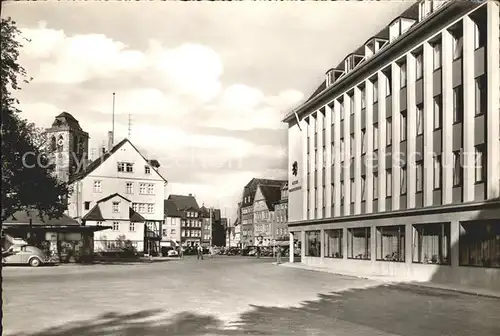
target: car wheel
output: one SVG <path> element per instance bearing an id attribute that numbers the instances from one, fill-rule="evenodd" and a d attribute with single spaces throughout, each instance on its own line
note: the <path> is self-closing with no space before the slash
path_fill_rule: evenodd
<path id="1" fill-rule="evenodd" d="M 30 266 L 35 267 L 37 267 L 41 265 L 41 263 L 40 259 L 39 259 L 35 257 L 29 260 L 29 262 Z"/>

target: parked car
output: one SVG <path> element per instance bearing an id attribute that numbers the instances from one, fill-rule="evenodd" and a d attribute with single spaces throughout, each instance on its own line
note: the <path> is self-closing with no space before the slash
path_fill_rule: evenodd
<path id="1" fill-rule="evenodd" d="M 25 264 L 29 265 L 33 267 L 37 267 L 43 264 L 50 264 L 50 259 L 43 251 L 36 247 L 29 245 L 13 245 L 3 252 L 2 250 L 2 264 Z"/>
<path id="2" fill-rule="evenodd" d="M 169 258 L 170 257 L 175 257 L 179 256 L 179 254 L 176 250 L 172 249 L 173 250 L 169 250 L 167 254 Z"/>

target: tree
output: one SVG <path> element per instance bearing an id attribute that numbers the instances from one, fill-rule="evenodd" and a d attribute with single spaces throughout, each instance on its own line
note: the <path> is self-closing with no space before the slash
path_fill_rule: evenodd
<path id="1" fill-rule="evenodd" d="M 59 182 L 53 174 L 53 167 L 42 150 L 43 142 L 39 139 L 43 139 L 36 126 L 19 117 L 20 111 L 16 106 L 19 102 L 12 93 L 20 89 L 19 82 L 28 83 L 30 79 L 25 70 L 18 62 L 19 52 L 23 38 L 14 21 L 2 18 L 0 23 L 1 95 L 1 122 L 0 126 L 2 159 L 2 208 L 1 217 L 2 221 L 17 211 L 30 208 L 38 210 L 40 217 L 45 215 L 51 218 L 60 217 L 66 208 L 66 198 L 70 190 L 66 184 Z"/>

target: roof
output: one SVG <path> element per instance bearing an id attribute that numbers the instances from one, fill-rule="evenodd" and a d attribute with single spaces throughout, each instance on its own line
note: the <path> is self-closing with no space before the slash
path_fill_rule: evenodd
<path id="1" fill-rule="evenodd" d="M 260 186 L 260 189 L 265 199 L 267 207 L 270 210 L 274 208 L 273 204 L 281 199 L 281 188 L 279 185 L 278 187 L 274 186 Z"/>
<path id="2" fill-rule="evenodd" d="M 203 205 L 200 209 L 202 219 L 203 218 L 209 218 L 210 216 L 210 209 L 207 208 Z"/>
<path id="3" fill-rule="evenodd" d="M 146 163 L 150 164 L 154 163 L 149 160 L 145 158 L 139 150 L 126 138 L 117 143 L 110 151 L 105 153 L 100 157 L 89 164 L 86 169 L 72 177 L 69 183 L 82 179 L 92 172 L 100 166 L 111 156 L 119 150 L 124 144 L 129 143 L 140 155 Z M 165 182 L 169 182 L 155 169 L 154 170 Z M 156 160 L 150 160 L 155 161 L 159 164 Z"/>
<path id="4" fill-rule="evenodd" d="M 246 207 L 254 204 L 253 202 L 256 190 L 259 185 L 264 186 L 276 186 L 280 187 L 288 181 L 284 180 L 275 180 L 267 179 L 253 178 L 245 187 L 243 193 L 243 199 L 240 207 Z M 246 201 L 246 199 L 248 196 L 250 200 Z"/>
<path id="5" fill-rule="evenodd" d="M 132 202 L 132 201 L 128 199 L 117 193 L 113 193 L 115 194 L 112 194 L 102 199 L 97 201 L 97 203 L 100 203 L 108 201 L 108 200 L 113 198 L 117 196 L 123 199 L 128 202 Z"/>
<path id="6" fill-rule="evenodd" d="M 364 45 L 375 38 L 389 39 L 389 28 L 392 23 L 398 19 L 403 18 L 418 20 L 419 14 L 419 3 L 417 2 L 410 5 L 409 7 L 396 17 L 395 17 L 393 21 L 385 25 L 384 28 L 377 33 L 372 36 L 364 43 L 347 56 L 354 54 L 360 54 L 364 55 Z M 294 110 L 288 113 L 284 119 L 284 121 L 291 120 L 295 110 L 295 112 L 309 103 L 312 102 L 313 98 L 314 98 L 327 89 L 325 81 L 320 85 L 309 98 L 299 105 L 299 108 L 292 109 Z M 341 62 L 335 69 L 344 68 L 345 57 Z"/>
<path id="7" fill-rule="evenodd" d="M 81 224 L 75 220 L 64 214 L 57 218 L 50 218 L 46 215 L 41 216 L 37 210 L 21 210 L 16 212 L 2 222 L 2 225 L 30 225 L 30 219 L 31 221 L 31 225 L 54 226 L 64 226 L 73 225 L 78 226 Z"/>
<path id="8" fill-rule="evenodd" d="M 104 221 L 107 219 L 103 218 L 103 217 L 99 204 L 96 204 L 86 215 L 82 217 L 83 220 L 88 221 Z M 144 217 L 129 207 L 129 220 L 132 222 L 145 222 L 146 220 Z"/>
<path id="9" fill-rule="evenodd" d="M 129 218 L 131 222 L 145 222 L 146 220 L 144 217 L 131 208 L 129 208 Z"/>
<path id="10" fill-rule="evenodd" d="M 178 195 L 173 194 L 169 195 L 168 200 L 170 200 L 174 203 L 178 210 L 184 210 L 190 207 L 195 209 L 196 210 L 200 210 L 200 208 L 194 196 L 190 195 Z"/>
<path id="11" fill-rule="evenodd" d="M 178 209 L 176 205 L 172 200 L 168 199 L 164 200 L 164 213 L 165 217 L 182 217 L 182 215 Z"/>
<path id="12" fill-rule="evenodd" d="M 94 221 L 102 221 L 104 220 L 102 214 L 102 213 L 98 204 L 96 204 L 87 214 L 82 217 L 83 220 Z"/>
<path id="13" fill-rule="evenodd" d="M 77 119 L 74 118 L 70 113 L 66 112 L 63 112 L 56 116 L 54 121 L 52 125 L 52 127 L 68 126 L 73 129 L 79 130 L 81 131 L 82 130 Z"/>
<path id="14" fill-rule="evenodd" d="M 253 179 L 249 181 L 245 187 L 250 187 L 254 186 L 256 188 L 259 184 L 262 185 L 280 185 L 285 182 L 287 182 L 288 181 L 284 180 L 266 179 L 260 178 L 251 178 Z"/>
<path id="15" fill-rule="evenodd" d="M 219 209 L 215 209 L 213 210 L 214 216 L 214 220 L 217 221 L 221 220 L 221 210 Z"/>

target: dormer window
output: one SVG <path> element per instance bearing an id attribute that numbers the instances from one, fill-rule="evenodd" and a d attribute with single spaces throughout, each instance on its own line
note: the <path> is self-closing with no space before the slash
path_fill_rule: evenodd
<path id="1" fill-rule="evenodd" d="M 406 18 L 398 18 L 390 25 L 389 30 L 390 42 L 394 41 L 407 31 L 416 21 L 412 19 Z"/>
<path id="2" fill-rule="evenodd" d="M 365 46 L 365 59 L 369 58 L 376 54 L 379 50 L 383 48 L 388 41 L 384 39 L 376 38 L 372 38 Z"/>
<path id="3" fill-rule="evenodd" d="M 423 20 L 433 12 L 443 5 L 448 0 L 424 0 L 419 3 L 419 21 Z"/>
<path id="4" fill-rule="evenodd" d="M 364 60 L 364 56 L 355 54 L 350 54 L 345 60 L 345 68 L 346 72 L 347 72 L 353 69 L 358 65 Z"/>
<path id="5" fill-rule="evenodd" d="M 326 74 L 326 86 L 328 87 L 334 84 L 344 73 L 342 70 L 332 69 L 330 69 Z"/>

